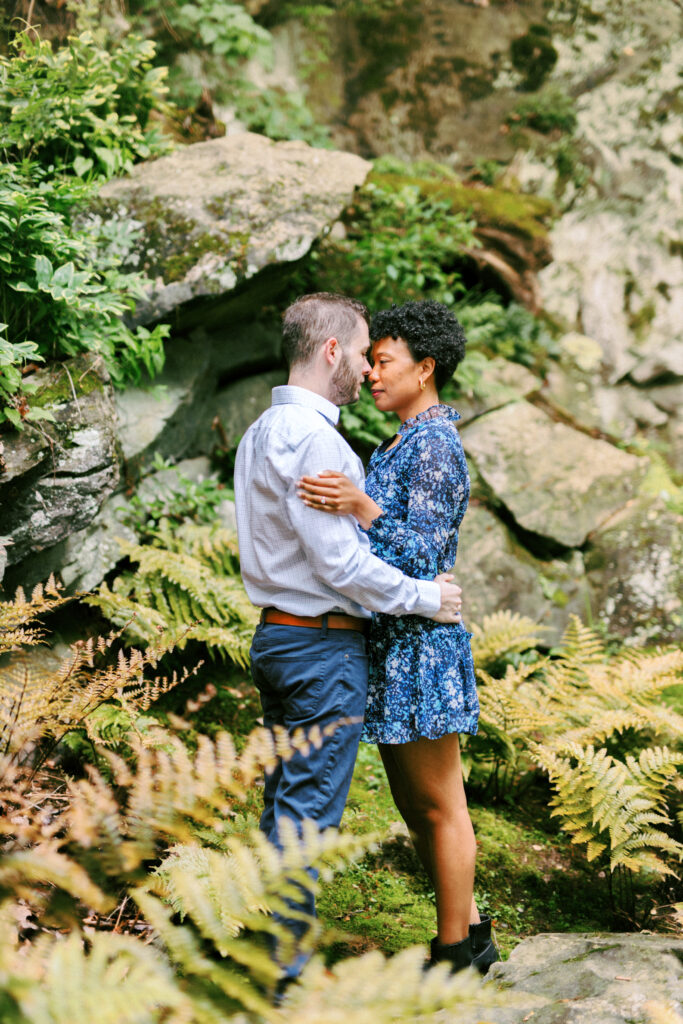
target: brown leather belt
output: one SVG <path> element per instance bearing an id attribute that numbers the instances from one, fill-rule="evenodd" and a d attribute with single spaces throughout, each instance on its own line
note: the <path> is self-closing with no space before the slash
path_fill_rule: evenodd
<path id="1" fill-rule="evenodd" d="M 261 613 L 261 622 L 310 628 L 323 628 L 325 618 L 327 622 L 327 627 L 331 629 L 342 629 L 359 631 L 363 633 L 367 632 L 369 624 L 369 619 L 338 613 L 329 613 L 325 616 L 311 617 L 296 616 L 273 608 L 264 608 Z"/>

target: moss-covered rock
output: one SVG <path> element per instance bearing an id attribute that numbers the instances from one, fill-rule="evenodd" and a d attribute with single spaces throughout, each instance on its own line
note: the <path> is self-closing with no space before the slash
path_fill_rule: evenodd
<path id="1" fill-rule="evenodd" d="M 351 154 L 316 149 L 299 142 L 275 143 L 263 136 L 245 133 L 182 148 L 156 161 L 138 165 L 127 178 L 112 181 L 102 189 L 98 210 L 110 218 L 132 219 L 144 227 L 133 250 L 128 253 L 127 264 L 145 272 L 151 280 L 145 301 L 139 303 L 134 317 L 137 323 L 149 323 L 174 314 L 175 324 L 201 323 L 203 307 L 246 287 L 246 282 L 281 265 L 291 265 L 307 253 L 314 241 L 330 227 L 370 168 L 363 160 Z"/>
<path id="2" fill-rule="evenodd" d="M 486 414 L 464 427 L 462 433 L 465 450 L 497 501 L 508 511 L 520 528 L 529 534 L 565 548 L 582 547 L 588 536 L 635 495 L 647 470 L 648 460 L 631 455 L 604 441 L 595 439 L 551 418 L 527 402 L 517 402 Z"/>
<path id="3" fill-rule="evenodd" d="M 594 614 L 610 632 L 635 642 L 680 642 L 683 638 L 683 607 L 681 601 L 683 590 L 683 515 L 668 506 L 664 498 L 653 499 L 645 494 L 611 518 L 592 538 L 586 553 L 586 565 L 591 585 Z"/>
<path id="4" fill-rule="evenodd" d="M 453 261 L 465 259 L 486 270 L 489 277 L 498 282 L 499 290 L 505 295 L 534 310 L 538 308 L 537 274 L 552 258 L 549 242 L 549 231 L 556 210 L 552 201 L 520 192 L 511 188 L 474 186 L 464 183 L 451 174 L 437 172 L 428 177 L 405 173 L 372 172 L 368 181 L 390 191 L 397 191 L 406 186 L 417 187 L 424 196 L 448 203 L 454 213 L 465 213 L 476 223 L 475 235 L 480 245 L 463 253 L 454 246 Z"/>
<path id="5" fill-rule="evenodd" d="M 2 509 L 2 532 L 8 538 L 7 561 L 10 566 L 17 565 L 31 552 L 52 546 L 91 521 L 108 495 L 114 490 L 119 477 L 115 436 L 115 417 L 112 388 L 101 360 L 93 356 L 80 356 L 35 373 L 38 391 L 31 401 L 52 412 L 53 421 L 41 421 L 39 427 L 27 424 L 22 433 L 4 439 L 4 470 L 0 476 L 0 505 Z M 20 575 L 15 583 L 24 582 Z"/>

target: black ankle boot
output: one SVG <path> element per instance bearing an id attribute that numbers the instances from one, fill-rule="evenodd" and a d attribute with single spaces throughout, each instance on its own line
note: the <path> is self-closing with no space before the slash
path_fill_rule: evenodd
<path id="1" fill-rule="evenodd" d="M 472 963 L 482 975 L 485 975 L 492 964 L 500 960 L 500 956 L 491 937 L 491 917 L 483 914 L 479 923 L 470 925 L 469 932 L 473 955 Z"/>
<path id="2" fill-rule="evenodd" d="M 428 966 L 433 966 L 444 961 L 451 965 L 451 973 L 457 973 L 473 964 L 473 949 L 469 934 L 465 939 L 453 944 L 441 944 L 436 937 L 431 942 L 431 957 Z"/>

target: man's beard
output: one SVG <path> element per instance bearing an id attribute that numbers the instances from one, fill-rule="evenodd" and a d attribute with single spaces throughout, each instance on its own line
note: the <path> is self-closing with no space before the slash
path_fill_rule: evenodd
<path id="1" fill-rule="evenodd" d="M 337 406 L 347 405 L 357 400 L 360 385 L 357 374 L 353 370 L 347 355 L 342 351 L 341 360 L 330 381 L 330 400 Z"/>

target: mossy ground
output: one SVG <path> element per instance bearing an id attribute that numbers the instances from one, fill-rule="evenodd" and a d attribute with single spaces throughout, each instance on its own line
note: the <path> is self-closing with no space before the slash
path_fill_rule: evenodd
<path id="1" fill-rule="evenodd" d="M 470 809 L 478 846 L 475 894 L 480 911 L 489 913 L 495 921 L 497 941 L 504 959 L 523 937 L 546 931 L 609 931 L 613 924 L 607 882 L 547 820 L 547 794 L 539 790 L 514 803 L 491 805 L 477 802 L 476 793 L 470 797 Z M 432 889 L 418 861 L 394 804 L 377 750 L 372 745 L 361 746 L 342 826 L 358 834 L 381 832 L 387 836 L 376 849 L 331 882 L 322 884 L 318 905 L 321 920 L 336 934 L 327 954 L 331 961 L 376 947 L 388 954 L 414 944 L 426 945 L 435 933 L 435 907 Z"/>
<path id="2" fill-rule="evenodd" d="M 608 871 L 586 860 L 584 848 L 572 844 L 549 815 L 550 790 L 542 777 L 529 778 L 525 787 L 494 802 L 482 790 L 468 784 L 468 799 L 477 841 L 475 896 L 480 910 L 493 916 L 497 942 L 504 960 L 525 937 L 544 932 L 601 932 L 639 927 L 670 928 L 670 909 L 679 898 L 669 885 L 642 877 L 635 886 L 636 921 L 616 917 L 610 897 Z M 329 963 L 373 949 L 391 954 L 411 945 L 426 946 L 435 932 L 435 905 L 431 886 L 419 863 L 390 794 L 387 779 L 376 746 L 361 744 L 341 829 L 360 835 L 377 835 L 377 845 L 359 861 L 320 886 L 318 912 L 326 933 L 325 957 Z M 206 664 L 199 674 L 155 704 L 155 713 L 163 717 L 169 710 L 192 719 L 192 728 L 184 737 L 191 746 L 196 733 L 228 729 L 239 742 L 257 722 L 259 699 L 244 669 Z M 245 832 L 257 826 L 261 808 L 261 786 L 254 786 L 227 830 Z M 187 703 L 203 692 L 208 679 L 216 684 L 217 694 L 187 715 Z M 683 713 L 683 684 L 667 689 L 665 700 Z"/>

